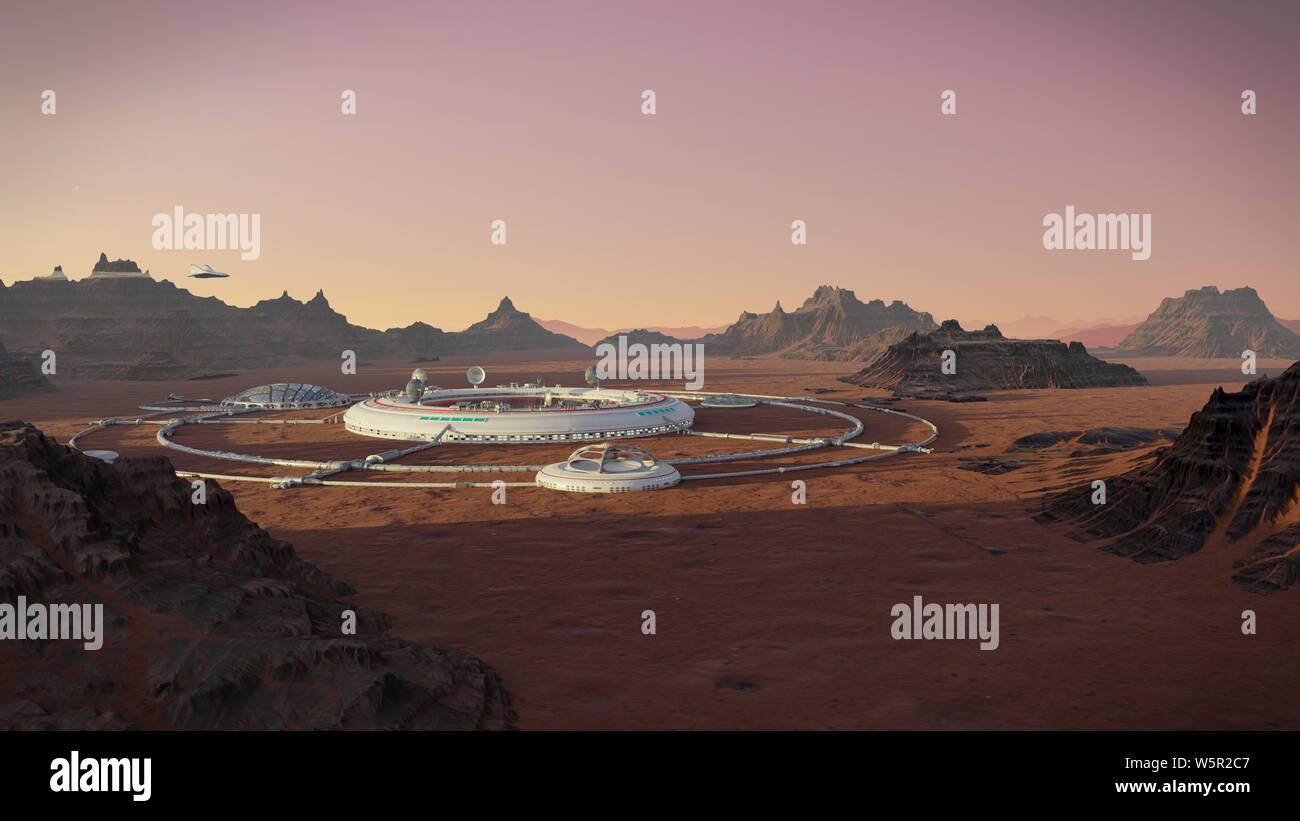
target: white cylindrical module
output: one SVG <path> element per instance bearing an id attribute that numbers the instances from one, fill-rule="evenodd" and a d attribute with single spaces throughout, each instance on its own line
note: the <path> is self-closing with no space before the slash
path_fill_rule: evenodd
<path id="1" fill-rule="evenodd" d="M 520 388 L 432 390 L 424 393 L 418 404 L 407 397 L 376 396 L 352 406 L 343 416 L 348 431 L 371 437 L 429 441 L 448 430 L 441 441 L 538 443 L 564 441 L 598 441 L 671 433 L 690 427 L 694 421 L 694 408 L 679 399 L 652 393 L 594 388 Z M 549 394 L 554 404 L 548 407 L 544 402 Z"/>
<path id="2" fill-rule="evenodd" d="M 544 466 L 535 476 L 537 486 L 569 492 L 602 493 L 632 492 L 670 488 L 680 483 L 681 475 L 674 466 L 657 460 L 654 456 L 639 448 L 621 444 L 607 443 L 581 448 L 573 453 L 566 461 Z"/>

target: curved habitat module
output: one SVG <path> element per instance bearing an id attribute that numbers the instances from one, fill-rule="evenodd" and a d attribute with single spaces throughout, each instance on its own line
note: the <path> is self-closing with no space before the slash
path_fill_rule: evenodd
<path id="1" fill-rule="evenodd" d="M 536 474 L 536 484 L 540 487 L 571 492 L 612 493 L 663 489 L 677 485 L 683 477 L 674 466 L 658 460 L 645 450 L 627 445 L 606 443 L 577 449 L 566 461 L 545 466 Z"/>

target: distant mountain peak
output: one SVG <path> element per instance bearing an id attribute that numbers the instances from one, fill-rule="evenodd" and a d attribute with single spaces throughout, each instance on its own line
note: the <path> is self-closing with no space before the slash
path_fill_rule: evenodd
<path id="1" fill-rule="evenodd" d="M 1117 345 L 1117 350 L 1148 355 L 1178 355 L 1207 358 L 1240 356 L 1243 350 L 1251 350 L 1262 357 L 1300 358 L 1300 337 L 1277 320 L 1253 287 L 1246 286 L 1221 291 L 1216 286 L 1208 285 L 1200 288 L 1187 290 L 1182 297 L 1166 297 L 1154 311 Z"/>

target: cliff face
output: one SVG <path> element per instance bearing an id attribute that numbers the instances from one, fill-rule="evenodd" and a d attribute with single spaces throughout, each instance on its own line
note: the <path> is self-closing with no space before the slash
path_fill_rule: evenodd
<path id="1" fill-rule="evenodd" d="M 1300 336 L 1283 326 L 1272 314 L 1253 288 L 1246 287 L 1220 292 L 1215 286 L 1206 286 L 1198 290 L 1189 290 L 1181 298 L 1166 298 L 1151 315 L 1118 344 L 1116 351 L 1149 355 L 1177 355 L 1197 357 L 1240 357 L 1244 350 L 1252 350 L 1260 357 L 1300 358 Z"/>
<path id="2" fill-rule="evenodd" d="M 468 353 L 566 346 L 581 348 L 580 342 L 546 331 L 506 301 L 487 319 L 461 334 L 449 334 L 424 323 L 380 331 L 351 324 L 330 306 L 322 292 L 303 304 L 285 294 L 244 309 L 229 306 L 214 297 L 200 298 L 166 280 L 159 282 L 145 277 L 64 281 L 42 279 L 19 282 L 0 291 L 0 340 L 12 350 L 36 357 L 44 348 L 56 351 L 61 375 L 77 378 L 167 379 L 239 368 L 263 367 L 302 361 L 338 360 L 343 350 L 354 350 L 361 359 L 429 360 L 445 353 Z"/>
<path id="3" fill-rule="evenodd" d="M 388 633 L 385 615 L 355 608 L 338 598 L 356 591 L 296 556 L 292 545 L 275 539 L 237 511 L 231 495 L 209 479 L 206 504 L 192 504 L 190 483 L 176 477 L 166 457 L 120 458 L 111 466 L 57 444 L 22 422 L 0 423 L 0 602 L 103 604 L 103 648 L 89 651 L 77 640 L 12 639 L 0 642 L 0 728 L 362 729 L 503 728 L 512 720 L 505 691 L 494 671 L 464 651 L 410 645 Z M 344 610 L 357 612 L 356 635 L 342 634 Z"/>
<path id="4" fill-rule="evenodd" d="M 1216 389 L 1202 410 L 1194 414 L 1184 432 L 1168 447 L 1158 451 L 1152 463 L 1116 477 L 1105 478 L 1108 499 L 1101 505 L 1093 505 L 1091 484 L 1044 496 L 1040 522 L 1069 521 L 1076 527 L 1070 535 L 1083 542 L 1103 541 L 1099 548 L 1144 563 L 1177 560 L 1215 542 L 1234 547 L 1237 555 L 1231 582 L 1256 593 L 1270 593 L 1290 587 L 1300 579 L 1300 423 L 1300 365 L 1294 365 L 1277 378 L 1257 380 L 1235 394 Z"/>
<path id="5" fill-rule="evenodd" d="M 2 344 L 0 344 L 0 400 L 12 399 L 35 393 L 54 392 L 55 386 L 41 372 L 33 360 L 10 356 Z"/>
<path id="6" fill-rule="evenodd" d="M 722 333 L 704 338 L 706 349 L 733 355 L 754 355 L 777 352 L 793 358 L 831 359 L 848 358 L 876 352 L 890 329 L 930 330 L 936 327 L 932 317 L 927 313 L 916 312 L 902 302 L 895 301 L 887 305 L 880 299 L 862 303 L 851 290 L 822 286 L 794 312 L 785 312 L 778 301 L 774 310 L 766 314 L 742 313 L 737 322 Z"/>
<path id="7" fill-rule="evenodd" d="M 979 331 L 966 331 L 954 320 L 946 320 L 938 330 L 928 334 L 914 333 L 902 341 L 891 345 L 868 366 L 844 380 L 864 387 L 893 389 L 899 395 L 936 396 L 973 391 L 1048 388 L 1078 388 L 1147 385 L 1147 379 L 1127 365 L 1107 363 L 1089 355 L 1082 344 L 1075 342 L 1068 345 L 1054 340 L 1007 340 L 994 325 Z M 955 373 L 943 374 L 941 367 L 944 350 L 952 350 L 956 354 Z"/>

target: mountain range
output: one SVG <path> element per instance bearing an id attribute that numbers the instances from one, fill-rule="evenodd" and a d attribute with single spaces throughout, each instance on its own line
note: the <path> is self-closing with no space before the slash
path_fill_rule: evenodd
<path id="1" fill-rule="evenodd" d="M 914 330 L 928 331 L 938 327 L 930 314 L 916 311 L 897 299 L 889 304 L 877 299 L 862 303 L 851 290 L 823 285 L 794 312 L 786 312 L 778 301 L 773 310 L 763 315 L 744 311 L 735 323 L 719 334 L 713 334 L 702 339 L 708 351 L 736 356 L 751 356 L 775 353 L 790 358 L 842 360 L 868 359 L 890 343 Z"/>
<path id="2" fill-rule="evenodd" d="M 459 333 L 449 333 L 422 322 L 381 331 L 354 325 L 332 308 L 322 291 L 305 303 L 291 298 L 287 292 L 246 309 L 230 306 L 214 297 L 198 297 L 166 280 L 137 277 L 109 277 L 76 281 L 39 279 L 0 285 L 0 342 L 20 358 L 35 361 L 44 349 L 56 352 L 58 375 L 79 378 L 166 379 L 236 368 L 255 368 L 309 360 L 338 359 L 343 350 L 353 350 L 362 359 L 397 358 L 421 362 L 449 354 L 548 349 L 581 353 L 588 349 L 573 338 L 547 331 L 505 298 L 487 318 Z"/>

